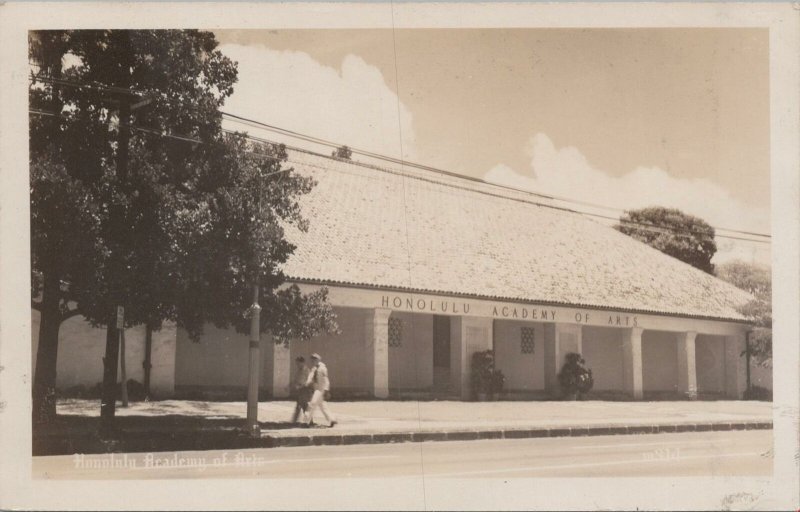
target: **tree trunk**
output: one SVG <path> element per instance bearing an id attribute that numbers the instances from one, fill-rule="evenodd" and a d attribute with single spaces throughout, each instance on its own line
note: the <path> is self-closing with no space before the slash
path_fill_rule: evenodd
<path id="1" fill-rule="evenodd" d="M 56 384 L 59 329 L 62 320 L 59 308 L 61 275 L 51 269 L 59 267 L 56 265 L 43 265 L 43 281 L 39 336 L 32 394 L 33 418 L 34 423 L 45 423 L 56 419 Z M 59 32 L 39 32 L 32 36 L 40 43 L 40 65 L 54 78 L 59 79 L 63 75 L 61 62 L 67 48 Z M 52 111 L 61 113 L 62 103 L 58 85 L 54 83 L 52 87 Z M 45 253 L 51 256 L 59 250 L 51 246 Z M 45 257 L 43 263 L 53 263 L 52 257 Z M 55 123 L 57 133 L 58 123 Z"/>
<path id="2" fill-rule="evenodd" d="M 114 420 L 115 416 L 118 359 L 119 349 L 119 332 L 116 326 L 116 313 L 114 312 L 109 318 L 107 326 L 105 355 L 103 359 L 104 366 L 104 370 L 101 405 L 101 432 L 105 434 L 110 434 L 114 432 L 115 428 L 115 424 Z"/>
<path id="3" fill-rule="evenodd" d="M 38 345 L 33 387 L 33 423 L 44 423 L 53 421 L 56 417 L 56 385 L 58 341 L 61 318 L 59 309 L 60 291 L 59 287 L 60 281 L 59 277 L 51 273 L 45 274 L 42 297 Z"/>
<path id="4" fill-rule="evenodd" d="M 152 341 L 152 328 L 149 324 L 146 326 L 145 343 L 145 355 L 143 363 L 144 379 L 144 390 L 145 400 L 150 400 L 150 380 L 152 364 L 151 363 Z"/>

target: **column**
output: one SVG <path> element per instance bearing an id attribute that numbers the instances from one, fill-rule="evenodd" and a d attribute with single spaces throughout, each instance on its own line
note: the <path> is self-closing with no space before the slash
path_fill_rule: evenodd
<path id="1" fill-rule="evenodd" d="M 545 390 L 554 397 L 558 391 L 558 385 L 557 374 L 559 370 L 558 361 L 558 357 L 555 338 L 555 324 L 547 323 L 544 326 L 544 337 L 543 350 L 545 382 Z"/>
<path id="2" fill-rule="evenodd" d="M 451 329 L 450 345 L 451 349 L 451 383 L 453 392 L 459 394 L 462 400 L 471 400 L 470 378 L 471 374 L 471 359 L 473 353 L 493 349 L 493 318 L 451 317 L 450 325 Z"/>
<path id="3" fill-rule="evenodd" d="M 371 375 L 370 388 L 375 398 L 389 398 L 389 378 L 388 321 L 391 313 L 391 309 L 376 308 L 368 311 L 365 326 L 365 337 L 368 375 Z"/>
<path id="4" fill-rule="evenodd" d="M 696 373 L 695 346 L 696 332 L 678 333 L 677 365 L 678 373 L 678 392 L 692 400 L 697 399 L 697 384 Z"/>
<path id="5" fill-rule="evenodd" d="M 642 335 L 643 329 L 634 327 L 636 328 L 626 329 L 623 335 L 623 379 L 624 391 L 636 400 L 641 400 L 643 396 L 642 355 Z"/>
<path id="6" fill-rule="evenodd" d="M 734 399 L 741 399 L 746 388 L 746 361 L 744 353 L 745 350 L 746 336 L 745 332 L 739 334 L 725 337 L 724 347 L 725 351 L 724 363 L 725 367 L 725 394 L 727 398 Z"/>
<path id="7" fill-rule="evenodd" d="M 290 396 L 290 388 L 291 382 L 290 378 L 291 370 L 291 358 L 289 345 L 280 342 L 276 343 L 271 338 L 266 341 L 272 345 L 272 394 L 273 398 L 286 398 Z"/>
<path id="8" fill-rule="evenodd" d="M 570 352 L 582 353 L 582 326 L 573 324 L 545 324 L 544 362 L 545 370 L 545 388 L 552 396 L 557 396 L 560 391 L 558 375 L 565 361 L 566 354 Z"/>

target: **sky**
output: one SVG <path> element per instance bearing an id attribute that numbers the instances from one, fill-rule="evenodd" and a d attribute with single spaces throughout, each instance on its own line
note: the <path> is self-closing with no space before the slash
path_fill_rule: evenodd
<path id="1" fill-rule="evenodd" d="M 608 207 L 583 209 L 616 217 L 624 209 L 658 205 L 678 208 L 718 227 L 770 233 L 768 32 L 764 29 L 477 29 L 257 30 L 216 32 L 221 51 L 238 62 L 239 81 L 224 111 L 335 142 L 511 186 Z M 719 238 L 715 264 L 736 258 L 769 264 L 770 245 Z M 228 127 L 279 140 L 276 135 L 233 122 Z M 289 143 L 328 153 L 330 149 L 285 139 Z"/>

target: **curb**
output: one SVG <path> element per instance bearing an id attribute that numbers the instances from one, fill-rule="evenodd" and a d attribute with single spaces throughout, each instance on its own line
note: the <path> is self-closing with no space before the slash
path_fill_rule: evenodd
<path id="1" fill-rule="evenodd" d="M 143 431 L 128 434 L 125 438 L 115 441 L 103 441 L 90 433 L 62 436 L 38 436 L 33 439 L 33 455 L 68 455 L 78 453 L 88 454 L 239 449 L 397 443 L 543 438 L 643 434 L 745 430 L 766 430 L 774 428 L 771 421 L 744 421 L 732 422 L 573 426 L 518 428 L 503 429 L 497 428 L 439 431 L 420 431 L 365 433 L 340 433 L 329 431 L 291 435 L 274 435 L 266 434 L 254 439 L 240 431 L 197 431 L 175 432 Z"/>
<path id="2" fill-rule="evenodd" d="M 415 442 L 482 440 L 495 439 L 512 439 L 618 435 L 695 432 L 746 430 L 769 430 L 773 428 L 772 422 L 715 422 L 711 423 L 668 424 L 605 426 L 559 427 L 546 428 L 473 430 L 407 432 L 398 433 L 318 434 L 282 436 L 267 435 L 262 437 L 260 445 L 264 447 L 290 447 L 332 445 L 377 444 Z"/>

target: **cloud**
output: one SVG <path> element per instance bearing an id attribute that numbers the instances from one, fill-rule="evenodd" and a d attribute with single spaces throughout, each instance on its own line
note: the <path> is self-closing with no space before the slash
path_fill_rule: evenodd
<path id="1" fill-rule="evenodd" d="M 239 78 L 232 95 L 225 104 L 224 111 L 260 121 L 275 126 L 354 147 L 400 158 L 400 134 L 402 129 L 404 159 L 413 159 L 416 155 L 412 117 L 408 108 L 398 101 L 397 95 L 388 87 L 380 70 L 354 55 L 346 55 L 338 69 L 320 64 L 305 52 L 277 51 L 261 46 L 247 46 L 228 44 L 219 47 L 223 53 L 238 62 Z M 332 149 L 279 136 L 269 132 L 226 121 L 225 127 L 329 154 Z"/>
<path id="2" fill-rule="evenodd" d="M 530 139 L 528 150 L 532 166 L 527 174 L 520 173 L 500 163 L 487 172 L 484 179 L 498 184 L 620 209 L 631 209 L 652 206 L 674 207 L 703 219 L 715 226 L 764 233 L 770 230 L 768 207 L 759 208 L 746 205 L 731 196 L 729 192 L 715 183 L 705 179 L 678 179 L 657 167 L 639 167 L 619 177 L 613 177 L 593 167 L 579 150 L 573 147 L 556 148 L 546 134 L 539 133 Z M 766 244 L 746 242 L 717 237 L 718 251 L 714 261 L 719 263 L 736 258 L 770 264 L 770 246 Z M 573 208 L 618 217 L 620 212 L 574 205 Z"/>

